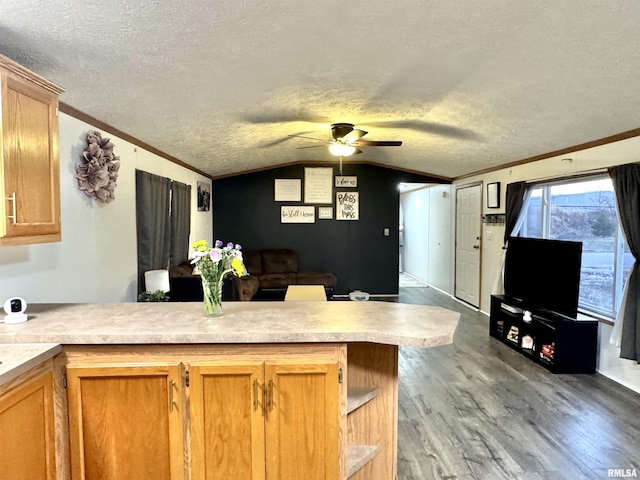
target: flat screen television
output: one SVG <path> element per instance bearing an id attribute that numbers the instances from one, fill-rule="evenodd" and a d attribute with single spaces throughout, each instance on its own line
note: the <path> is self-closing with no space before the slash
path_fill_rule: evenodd
<path id="1" fill-rule="evenodd" d="M 505 265 L 504 278 L 505 295 L 522 301 L 526 308 L 536 309 L 540 308 L 560 313 L 575 318 L 577 314 L 579 292 L 582 249 L 582 242 L 565 241 L 516 237 L 511 237 L 508 242 Z"/>

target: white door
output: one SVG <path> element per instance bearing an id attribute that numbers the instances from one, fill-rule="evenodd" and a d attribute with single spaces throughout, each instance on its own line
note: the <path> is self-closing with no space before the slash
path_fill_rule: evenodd
<path id="1" fill-rule="evenodd" d="M 455 296 L 479 309 L 480 301 L 480 249 L 482 198 L 482 184 L 458 188 L 456 192 L 456 220 L 455 283 Z"/>

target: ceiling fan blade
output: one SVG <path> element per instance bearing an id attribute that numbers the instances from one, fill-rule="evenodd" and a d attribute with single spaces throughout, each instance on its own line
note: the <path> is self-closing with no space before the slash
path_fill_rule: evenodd
<path id="1" fill-rule="evenodd" d="M 427 133 L 434 134 L 446 137 L 469 140 L 480 140 L 481 138 L 477 133 L 471 130 L 446 124 L 419 120 L 399 120 L 395 121 L 376 121 L 365 123 L 368 125 L 386 128 L 405 129 L 411 130 L 423 133 Z"/>
<path id="2" fill-rule="evenodd" d="M 292 137 L 296 137 L 307 133 L 311 133 L 311 131 L 306 131 L 304 132 L 300 132 L 297 134 L 288 135 L 284 137 L 282 137 L 276 140 L 259 145 L 259 148 L 266 148 L 278 145 L 281 143 L 288 141 L 292 139 Z"/>
<path id="3" fill-rule="evenodd" d="M 343 142 L 348 143 L 352 143 L 357 141 L 369 132 L 363 130 L 357 129 L 353 129 L 352 131 L 345 135 L 342 139 Z"/>
<path id="4" fill-rule="evenodd" d="M 321 139 L 313 137 L 303 136 L 305 135 L 292 134 L 287 136 L 292 137 L 308 139 L 323 142 L 323 143 L 328 144 L 329 142 L 325 139 Z"/>
<path id="5" fill-rule="evenodd" d="M 357 147 L 362 146 L 401 146 L 403 141 L 378 141 L 370 140 L 372 141 L 364 140 L 359 140 L 350 144 Z"/>
<path id="6" fill-rule="evenodd" d="M 306 149 L 315 148 L 324 147 L 327 145 L 314 145 L 312 146 L 296 147 L 296 149 Z"/>

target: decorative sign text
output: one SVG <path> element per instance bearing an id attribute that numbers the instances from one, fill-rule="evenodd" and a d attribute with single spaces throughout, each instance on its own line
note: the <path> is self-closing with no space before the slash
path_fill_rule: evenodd
<path id="1" fill-rule="evenodd" d="M 335 187 L 341 188 L 339 187 L 345 188 L 343 187 L 353 188 L 357 187 L 357 176 L 336 176 L 335 179 Z"/>
<path id="2" fill-rule="evenodd" d="M 301 179 L 274 179 L 274 201 L 301 201 Z"/>
<path id="3" fill-rule="evenodd" d="M 336 192 L 336 220 L 359 220 L 359 199 L 358 192 L 351 191 L 347 192 Z"/>
<path id="4" fill-rule="evenodd" d="M 315 223 L 315 206 L 281 206 L 281 223 Z"/>
<path id="5" fill-rule="evenodd" d="M 331 180 L 333 176 L 333 168 L 320 167 L 314 168 L 305 167 L 304 203 L 332 204 L 332 187 Z"/>

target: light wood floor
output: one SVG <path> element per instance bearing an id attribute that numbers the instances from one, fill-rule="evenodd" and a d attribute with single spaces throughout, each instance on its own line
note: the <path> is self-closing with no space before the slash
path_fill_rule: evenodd
<path id="1" fill-rule="evenodd" d="M 634 469 L 640 479 L 640 395 L 600 375 L 554 375 L 488 336 L 488 317 L 464 306 L 431 288 L 401 288 L 398 302 L 437 305 L 461 312 L 461 319 L 452 345 L 423 349 L 403 347 L 400 352 L 399 368 L 400 384 L 399 399 L 398 480 L 461 479 L 505 479 L 548 480 L 607 479 L 609 469 Z"/>

